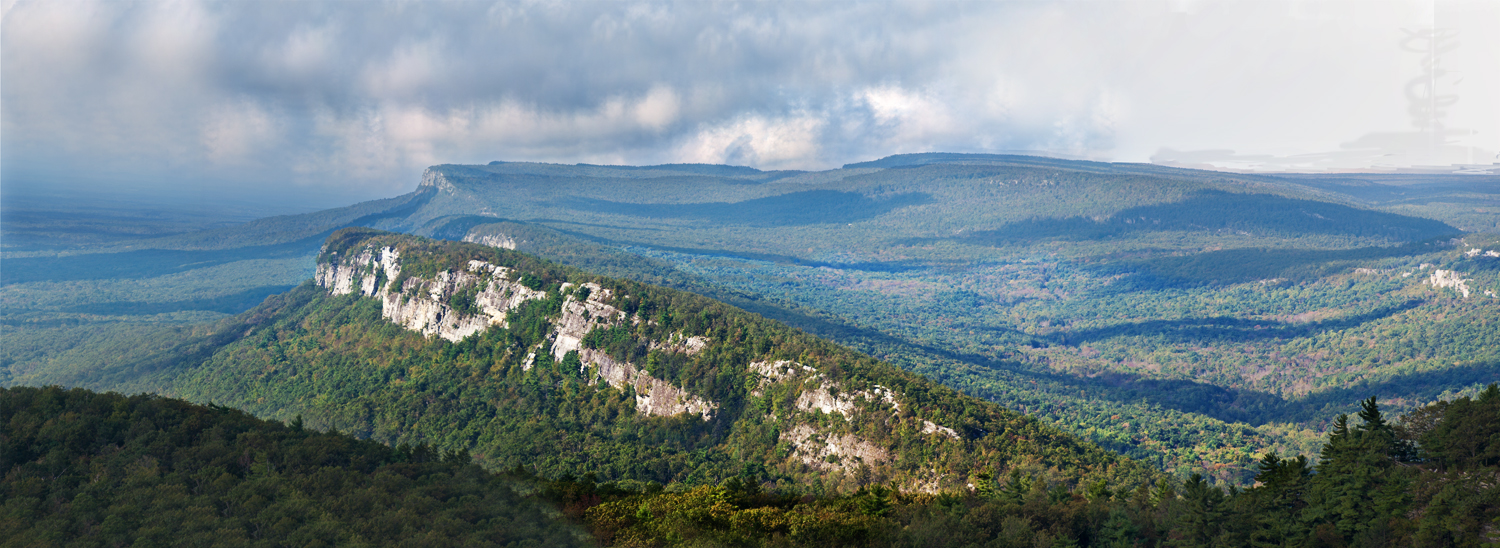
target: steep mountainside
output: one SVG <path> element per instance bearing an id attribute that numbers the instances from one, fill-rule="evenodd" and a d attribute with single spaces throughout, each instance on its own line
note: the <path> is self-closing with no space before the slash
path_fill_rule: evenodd
<path id="1" fill-rule="evenodd" d="M 148 360 L 114 364 L 66 378 L 37 377 L 32 381 L 150 390 L 239 407 L 273 419 L 302 415 L 312 427 L 332 428 L 392 443 L 428 442 L 443 450 L 466 450 L 492 469 L 523 465 L 549 475 L 595 473 L 601 478 L 701 484 L 747 475 L 834 492 L 884 482 L 911 491 L 959 488 L 980 471 L 1026 470 L 1067 482 L 1107 480 L 1110 484 L 1133 485 L 1153 477 L 1149 469 L 1024 417 L 800 332 L 696 295 L 581 272 L 490 246 L 438 241 L 350 228 L 332 235 L 319 259 L 316 280 Z"/>

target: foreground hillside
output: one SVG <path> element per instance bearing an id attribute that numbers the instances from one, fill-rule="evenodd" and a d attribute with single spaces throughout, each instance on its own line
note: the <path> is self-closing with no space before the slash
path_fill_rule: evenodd
<path id="1" fill-rule="evenodd" d="M 263 545 L 555 546 L 577 544 L 579 537 L 538 499 L 561 505 L 565 516 L 588 528 L 598 543 L 611 546 L 796 546 L 809 547 L 1254 546 L 1465 547 L 1492 544 L 1500 537 L 1500 388 L 1492 385 L 1478 396 L 1421 408 L 1397 422 L 1386 419 L 1373 398 L 1363 402 L 1357 423 L 1340 415 L 1316 462 L 1266 455 L 1258 463 L 1255 488 L 1222 490 L 1195 475 L 1182 483 L 1165 477 L 1132 490 L 1112 490 L 1100 482 L 1071 489 L 1016 468 L 1002 477 L 976 473 L 966 488 L 937 495 L 905 493 L 874 484 L 851 494 L 809 497 L 784 489 L 768 491 L 745 475 L 693 488 L 668 489 L 636 483 L 596 483 L 592 475 L 544 480 L 523 472 L 497 477 L 466 464 L 463 453 L 436 454 L 426 447 L 391 449 L 341 436 L 256 420 L 236 411 L 144 396 L 128 398 L 76 390 L 17 388 L 0 390 L 0 423 L 7 425 L 0 449 L 0 546 Z M 535 495 L 518 497 L 516 487 Z"/>
<path id="2" fill-rule="evenodd" d="M 1019 415 L 785 326 L 696 295 L 628 281 L 599 277 L 494 247 L 349 228 L 330 237 L 320 258 L 316 280 L 147 358 L 75 370 L 37 380 L 100 388 L 153 391 L 237 407 L 271 418 L 305 417 L 308 424 L 392 443 L 427 443 L 445 451 L 468 451 L 492 470 L 524 466 L 548 476 L 594 473 L 597 477 L 701 485 L 748 474 L 759 482 L 806 486 L 814 492 L 845 492 L 880 483 L 913 492 L 962 488 L 974 472 L 1028 470 L 1067 484 L 1104 481 L 1113 486 L 1134 486 L 1154 476 L 1148 468 Z"/>
<path id="3" fill-rule="evenodd" d="M 820 537 L 804 536 L 790 545 L 925 546 L 1005 546 L 1176 547 L 1244 546 L 1351 547 L 1480 547 L 1500 541 L 1500 390 L 1493 383 L 1476 398 L 1464 398 L 1420 408 L 1396 423 L 1386 418 L 1373 397 L 1362 402 L 1357 419 L 1339 415 L 1316 460 L 1267 454 L 1257 462 L 1254 488 L 1222 490 L 1195 474 L 1182 483 L 1165 479 L 1126 493 L 1095 485 L 1069 493 L 1017 472 L 1003 478 L 975 477 L 973 491 L 937 497 L 913 497 L 876 488 L 815 504 L 777 505 L 774 499 L 734 488 L 702 489 L 682 494 L 617 494 L 584 512 L 585 520 L 602 541 L 623 546 L 666 545 L 777 545 L 777 537 L 766 539 L 766 526 L 796 534 L 799 525 L 813 522 L 837 525 L 803 529 L 824 534 Z"/>
<path id="4" fill-rule="evenodd" d="M 524 483 L 482 471 L 461 454 L 438 454 L 425 447 L 396 449 L 375 443 L 254 418 L 240 411 L 142 395 L 131 397 L 55 388 L 0 388 L 0 546 L 465 546 L 589 546 L 588 537 L 544 503 L 521 495 L 515 489 L 529 489 Z"/>

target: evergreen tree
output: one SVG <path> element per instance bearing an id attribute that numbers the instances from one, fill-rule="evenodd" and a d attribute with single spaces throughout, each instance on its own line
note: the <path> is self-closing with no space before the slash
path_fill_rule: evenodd
<path id="1" fill-rule="evenodd" d="M 1219 545 L 1223 534 L 1226 510 L 1226 499 L 1223 491 L 1208 484 L 1201 474 L 1194 473 L 1183 487 L 1183 512 L 1179 518 L 1177 529 L 1181 536 L 1172 540 L 1170 545 L 1176 547 L 1206 547 Z"/>
<path id="2" fill-rule="evenodd" d="M 1302 456 L 1292 459 L 1281 459 L 1274 451 L 1264 455 L 1258 466 L 1256 481 L 1259 485 L 1245 493 L 1252 518 L 1250 541 L 1254 547 L 1276 547 L 1300 545 L 1303 538 L 1302 511 L 1307 505 L 1304 499 L 1312 474 L 1307 457 Z"/>
<path id="3" fill-rule="evenodd" d="M 1321 531 L 1335 533 L 1347 543 L 1368 530 L 1386 531 L 1392 519 L 1400 519 L 1410 501 L 1407 495 L 1408 474 L 1395 466 L 1392 450 L 1396 447 L 1394 433 L 1381 414 L 1376 401 L 1373 397 L 1361 402 L 1360 417 L 1364 423 L 1352 430 L 1348 427 L 1347 416 L 1340 416 L 1322 453 L 1316 475 L 1311 480 L 1304 518 L 1314 530 L 1327 525 Z"/>
<path id="4" fill-rule="evenodd" d="M 1428 472 L 1424 473 L 1416 489 L 1422 511 L 1413 536 L 1417 546 L 1481 546 L 1490 535 L 1487 531 L 1500 524 L 1500 484 L 1475 482 L 1474 478 L 1495 478 L 1500 471 L 1500 387 L 1491 383 L 1477 398 L 1461 398 L 1441 407 L 1441 416 L 1432 427 L 1421 434 L 1420 445 Z"/>

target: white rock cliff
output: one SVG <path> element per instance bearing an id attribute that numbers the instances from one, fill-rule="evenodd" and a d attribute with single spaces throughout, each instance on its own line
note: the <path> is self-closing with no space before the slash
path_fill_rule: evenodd
<path id="1" fill-rule="evenodd" d="M 354 255 L 318 264 L 315 276 L 316 283 L 336 295 L 353 293 L 357 282 L 359 294 L 382 299 L 382 316 L 393 322 L 428 336 L 436 335 L 454 342 L 483 331 L 492 325 L 506 326 L 505 317 L 510 311 L 528 300 L 545 298 L 545 292 L 533 290 L 510 278 L 510 269 L 480 261 L 470 261 L 466 271 L 441 271 L 432 279 L 408 277 L 398 290 L 392 286 L 400 277 L 399 253 L 388 246 L 377 251 L 367 248 Z M 473 304 L 478 313 L 467 313 L 454 309 L 450 303 L 453 296 L 472 288 L 479 288 L 473 296 Z"/>
<path id="2" fill-rule="evenodd" d="M 382 315 L 394 323 L 429 336 L 437 336 L 456 342 L 496 325 L 507 328 L 506 315 L 529 300 L 544 299 L 548 293 L 524 286 L 509 268 L 471 259 L 464 271 L 441 271 L 432 278 L 407 277 L 397 289 L 392 284 L 401 279 L 400 254 L 393 248 L 368 248 L 318 264 L 314 282 L 336 296 L 357 293 L 382 300 Z M 568 292 L 558 318 L 552 324 L 550 353 L 559 361 L 570 352 L 578 351 L 584 374 L 597 367 L 597 375 L 590 382 L 603 381 L 618 389 L 634 391 L 637 411 L 649 415 L 669 416 L 688 413 L 711 419 L 718 405 L 652 376 L 632 364 L 618 361 L 599 351 L 582 348 L 582 338 L 595 328 L 618 325 L 631 317 L 607 303 L 613 294 L 597 284 L 587 283 L 578 288 L 566 283 L 560 290 Z M 702 349 L 708 340 L 701 337 L 673 337 L 671 344 L 651 346 L 690 354 Z M 478 313 L 457 311 L 450 303 L 456 294 L 477 288 L 472 303 Z M 587 298 L 577 298 L 587 290 Z M 529 370 L 532 359 L 525 361 Z"/>
<path id="3" fill-rule="evenodd" d="M 1438 269 L 1434 271 L 1427 282 L 1437 288 L 1450 288 L 1459 291 L 1466 300 L 1469 296 L 1471 291 L 1466 282 L 1470 280 L 1461 278 L 1456 271 Z"/>

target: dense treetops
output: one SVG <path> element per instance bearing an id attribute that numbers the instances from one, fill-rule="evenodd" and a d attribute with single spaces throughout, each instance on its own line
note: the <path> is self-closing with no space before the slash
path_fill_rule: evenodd
<path id="1" fill-rule="evenodd" d="M 1372 398 L 1362 402 L 1358 418 L 1338 417 L 1318 459 L 1284 459 L 1271 452 L 1260 459 L 1254 488 L 1224 490 L 1195 475 L 1184 482 L 1166 479 L 1118 491 L 1100 482 L 1073 486 L 1018 469 L 1002 476 L 976 472 L 964 488 L 939 494 L 907 494 L 875 483 L 852 493 L 809 496 L 764 488 L 748 472 L 713 484 L 667 489 L 637 482 L 599 482 L 594 474 L 545 479 L 522 469 L 496 476 L 466 463 L 467 454 L 436 452 L 426 446 L 392 448 L 332 433 L 255 419 L 235 410 L 146 396 L 128 397 L 57 388 L 13 388 L 0 391 L 0 545 L 445 546 L 550 546 L 579 544 L 578 530 L 560 521 L 548 503 L 607 546 L 1011 546 L 1160 547 L 1259 546 L 1316 547 L 1475 547 L 1492 545 L 1500 524 L 1500 391 L 1494 384 L 1477 396 L 1434 404 L 1391 422 Z"/>
<path id="2" fill-rule="evenodd" d="M 874 486 L 846 496 L 796 500 L 765 493 L 736 480 L 677 493 L 619 491 L 611 486 L 569 480 L 552 483 L 551 492 L 589 526 L 602 542 L 618 546 L 705 545 L 772 546 L 884 546 L 1297 547 L 1492 547 L 1500 533 L 1500 388 L 1493 384 L 1479 394 L 1422 408 L 1394 423 L 1383 415 L 1375 398 L 1363 400 L 1357 420 L 1340 415 L 1317 460 L 1264 454 L 1258 463 L 1255 487 L 1222 489 L 1196 474 L 1184 481 L 1163 480 L 1131 490 L 1114 491 L 1099 483 L 1071 488 L 1017 471 L 1000 478 L 981 473 L 971 478 L 972 489 L 938 495 L 912 495 Z"/>
<path id="3" fill-rule="evenodd" d="M 517 481 L 483 471 L 463 453 L 440 453 L 427 446 L 395 448 L 334 433 L 316 433 L 295 420 L 289 425 L 257 419 L 236 410 L 144 395 L 129 397 L 74 389 L 17 387 L 0 389 L 0 534 L 2 546 L 552 546 L 589 544 L 548 505 L 517 494 Z"/>

